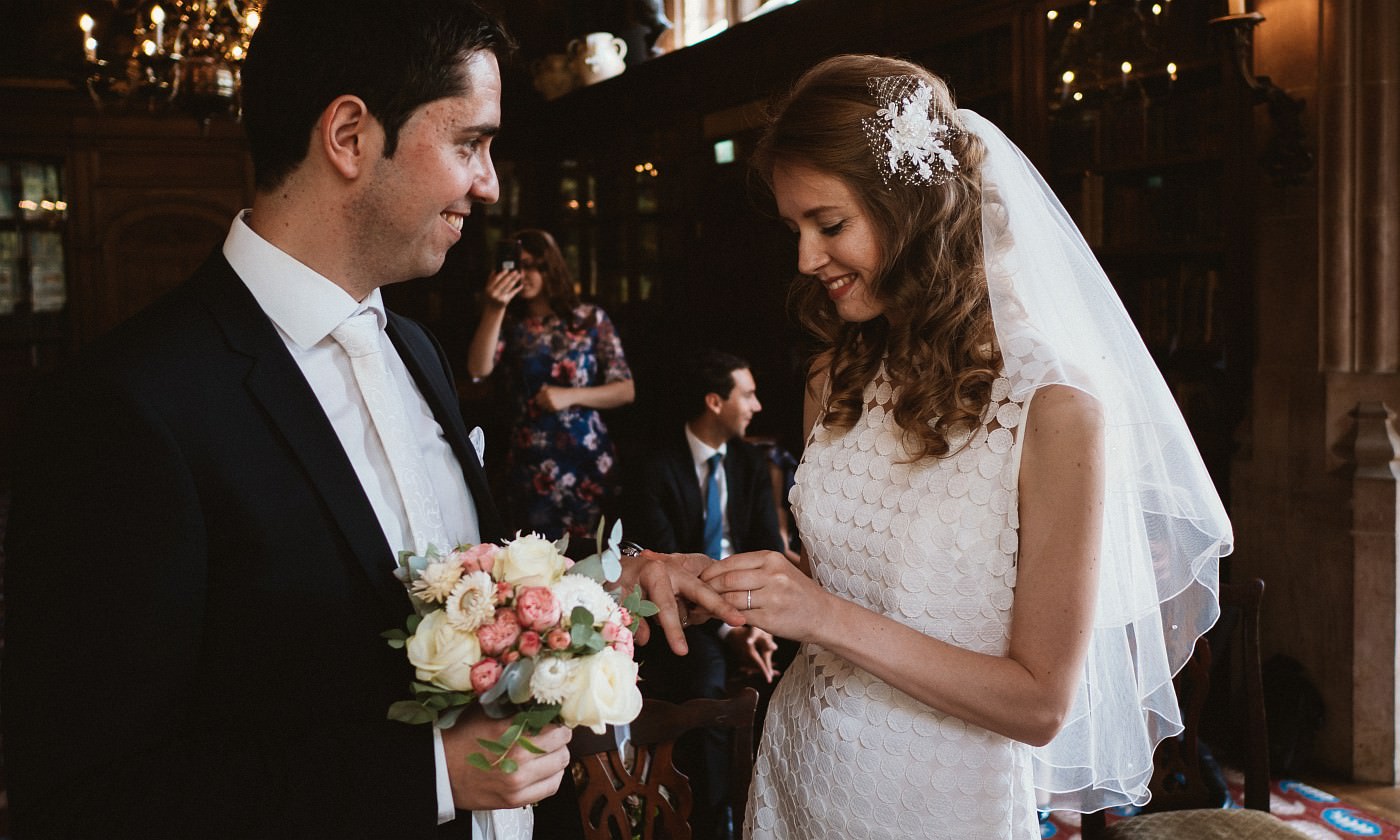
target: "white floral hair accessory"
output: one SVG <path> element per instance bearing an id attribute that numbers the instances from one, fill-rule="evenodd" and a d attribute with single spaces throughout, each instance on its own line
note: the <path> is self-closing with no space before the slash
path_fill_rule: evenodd
<path id="1" fill-rule="evenodd" d="M 910 75 L 873 78 L 868 81 L 868 86 L 879 107 L 875 117 L 862 119 L 862 124 L 884 182 L 888 185 L 893 178 L 907 184 L 936 185 L 948 181 L 956 174 L 959 163 L 946 142 L 962 133 L 952 117 L 934 104 L 932 88 L 926 81 Z"/>

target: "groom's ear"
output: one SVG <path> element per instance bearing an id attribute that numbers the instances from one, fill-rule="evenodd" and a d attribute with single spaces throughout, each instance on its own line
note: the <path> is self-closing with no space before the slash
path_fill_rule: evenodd
<path id="1" fill-rule="evenodd" d="M 313 148 L 318 149 L 333 169 L 346 179 L 352 180 L 359 177 L 371 162 L 379 157 L 383 150 L 384 133 L 379 122 L 369 111 L 363 100 L 354 95 L 342 95 L 331 102 L 323 112 L 315 127 L 312 140 Z"/>

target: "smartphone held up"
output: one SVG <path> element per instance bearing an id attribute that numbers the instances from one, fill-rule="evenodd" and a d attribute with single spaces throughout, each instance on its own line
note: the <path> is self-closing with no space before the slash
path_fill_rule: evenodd
<path id="1" fill-rule="evenodd" d="M 517 240 L 511 239 L 498 242 L 496 248 L 496 271 L 499 272 L 519 269 L 521 259 L 521 243 Z"/>

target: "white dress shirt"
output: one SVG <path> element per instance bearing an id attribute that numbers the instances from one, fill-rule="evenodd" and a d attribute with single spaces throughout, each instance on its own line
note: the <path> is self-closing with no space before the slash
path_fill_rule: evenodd
<path id="1" fill-rule="evenodd" d="M 727 442 L 716 449 L 711 447 L 695 436 L 687 423 L 685 433 L 695 467 L 703 512 L 705 506 L 706 492 L 706 484 L 710 468 L 708 461 L 714 454 L 720 454 L 722 458 L 717 473 L 717 478 L 722 522 L 721 557 L 716 559 L 722 559 L 732 553 L 733 544 L 731 540 L 727 507 L 728 499 L 726 470 L 724 466 L 723 457 L 727 456 Z"/>
<path id="2" fill-rule="evenodd" d="M 270 318 L 329 419 L 373 509 L 391 550 L 385 561 L 391 563 L 401 550 L 412 549 L 405 510 L 385 453 L 353 375 L 350 358 L 329 333 L 347 318 L 366 310 L 375 312 L 382 329 L 387 320 L 379 289 L 358 302 L 342 288 L 260 237 L 245 223 L 246 209 L 234 219 L 222 252 L 266 315 Z M 419 441 L 423 458 L 452 545 L 481 541 L 476 509 L 458 461 L 433 414 L 389 337 L 381 330 L 384 360 L 400 392 L 415 440 Z M 440 731 L 433 727 L 439 823 L 456 818 Z"/>

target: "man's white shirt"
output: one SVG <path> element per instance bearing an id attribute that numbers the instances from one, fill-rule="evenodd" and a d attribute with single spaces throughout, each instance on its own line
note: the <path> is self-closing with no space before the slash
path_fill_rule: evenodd
<path id="1" fill-rule="evenodd" d="M 257 235 L 245 222 L 246 209 L 235 218 L 223 247 L 224 256 L 272 322 L 328 417 L 384 532 L 393 559 L 403 549 L 412 549 L 406 512 L 385 452 L 353 375 L 350 358 L 330 334 L 343 320 L 368 309 L 379 319 L 383 358 L 401 397 L 414 439 L 418 443 L 451 545 L 481 541 L 477 511 L 456 456 L 394 345 L 382 330 L 387 320 L 379 289 L 357 302 L 348 292 Z M 456 818 L 440 731 L 433 727 L 439 824 Z"/>

